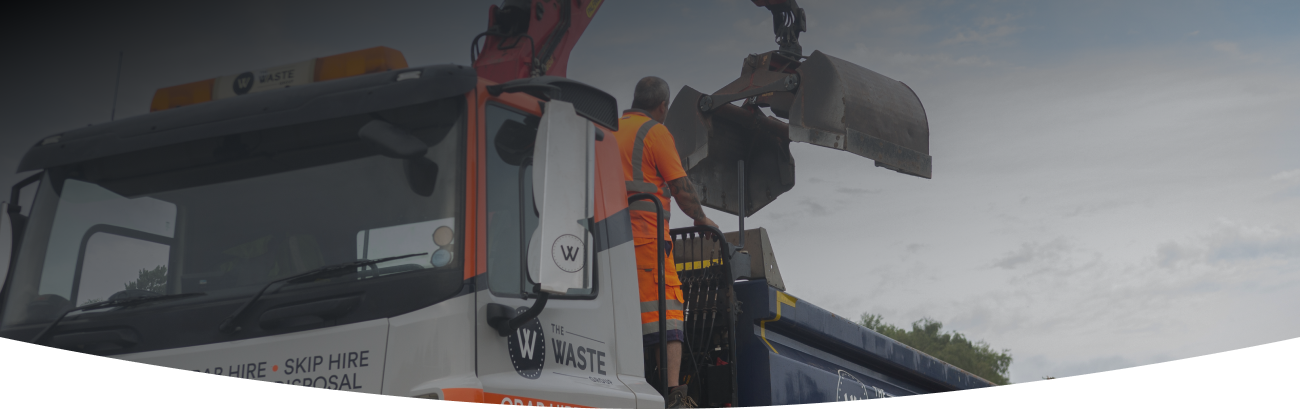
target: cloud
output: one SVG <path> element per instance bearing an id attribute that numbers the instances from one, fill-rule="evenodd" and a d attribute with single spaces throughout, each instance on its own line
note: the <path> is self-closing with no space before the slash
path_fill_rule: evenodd
<path id="1" fill-rule="evenodd" d="M 1268 197 L 1273 200 L 1288 201 L 1300 198 L 1300 169 L 1292 169 L 1294 170 L 1280 172 L 1273 175 L 1268 179 L 1282 186 Z"/>
<path id="2" fill-rule="evenodd" d="M 899 260 L 905 261 L 910 260 L 919 255 L 923 251 L 931 249 L 934 246 L 920 243 L 914 242 L 903 246 L 903 251 L 899 255 Z M 920 257 L 918 260 L 924 261 L 926 257 Z"/>
<path id="3" fill-rule="evenodd" d="M 824 206 L 820 204 L 809 199 L 804 199 L 799 203 L 804 207 L 805 207 L 810 215 L 815 216 L 824 216 L 828 214 L 829 210 Z"/>
<path id="4" fill-rule="evenodd" d="M 1209 46 L 1216 51 L 1233 55 L 1238 55 L 1241 53 L 1240 48 L 1238 44 L 1233 42 L 1223 41 L 1213 41 L 1209 43 Z"/>
<path id="5" fill-rule="evenodd" d="M 1220 220 L 1215 228 L 1208 233 L 1182 243 L 1171 241 L 1163 243 L 1157 247 L 1154 261 L 1157 266 L 1168 269 L 1175 268 L 1190 268 L 1198 266 L 1221 268 L 1226 267 L 1243 267 L 1253 262 L 1284 261 L 1300 259 L 1300 232 L 1269 225 L 1259 226 L 1243 224 L 1227 220 Z"/>
<path id="6" fill-rule="evenodd" d="M 927 18 L 927 11 L 934 11 L 934 5 L 916 1 L 877 2 L 869 7 L 862 7 L 859 1 L 845 1 L 835 5 L 827 4 L 816 8 L 822 10 L 849 10 L 861 7 L 851 13 L 830 14 L 810 9 L 807 14 L 809 33 L 816 35 L 823 33 L 835 37 L 842 38 L 846 36 L 861 35 L 865 31 L 869 33 L 868 37 L 878 39 L 893 39 L 893 41 L 879 41 L 883 43 L 896 43 L 897 39 L 919 37 L 932 30 L 932 19 Z"/>
<path id="7" fill-rule="evenodd" d="M 940 42 L 940 45 L 950 45 L 970 42 L 987 43 L 1012 35 L 1023 30 L 1023 28 L 1008 23 L 1019 18 L 1019 15 L 1006 15 L 999 18 L 985 18 L 981 20 L 978 28 L 961 32 Z"/>
<path id="8" fill-rule="evenodd" d="M 878 189 L 850 188 L 846 187 L 836 188 L 836 192 L 851 195 L 877 194 L 882 192 L 882 190 Z"/>
<path id="9" fill-rule="evenodd" d="M 1170 241 L 1163 243 L 1157 248 L 1155 260 L 1157 265 L 1162 268 L 1173 268 L 1181 265 L 1188 261 L 1195 259 L 1199 255 L 1197 251 L 1188 248 L 1175 242 Z"/>
<path id="10" fill-rule="evenodd" d="M 1273 181 L 1288 183 L 1293 183 L 1300 182 L 1300 169 L 1295 169 L 1288 171 L 1280 172 L 1274 175 L 1270 179 Z"/>
<path id="11" fill-rule="evenodd" d="M 1040 381 L 1043 376 L 1051 376 L 1057 378 L 1087 374 L 1126 368 L 1156 362 L 1141 362 L 1116 354 L 1112 354 L 1079 361 L 1055 362 L 1046 356 L 1036 355 L 1017 360 L 1023 365 L 1018 365 L 1012 369 L 1031 373 L 1025 374 L 1019 378 L 1029 378 Z"/>
<path id="12" fill-rule="evenodd" d="M 938 52 L 934 53 L 920 53 L 909 51 L 897 51 L 876 47 L 872 47 L 859 43 L 844 56 L 851 60 L 860 61 L 881 61 L 886 62 L 893 66 L 902 67 L 913 70 L 919 67 L 943 67 L 950 66 L 973 67 L 984 67 L 996 65 L 994 61 L 987 56 L 981 55 L 969 55 L 959 56 L 949 53 Z"/>
<path id="13" fill-rule="evenodd" d="M 1271 258 L 1292 258 L 1300 256 L 1300 235 L 1292 231 L 1286 231 L 1270 226 L 1253 226 L 1240 224 L 1224 220 L 1216 231 L 1203 239 L 1206 261 L 1215 264 L 1220 264 L 1254 259 Z"/>
<path id="14" fill-rule="evenodd" d="M 1128 201 L 1116 200 L 1107 201 L 1094 203 L 1076 206 L 1062 217 L 1068 218 L 1078 216 L 1090 216 L 1105 211 L 1125 206 L 1132 203 Z"/>
<path id="15" fill-rule="evenodd" d="M 1004 256 L 993 262 L 993 266 L 1011 270 L 1035 262 L 1060 260 L 1059 259 L 1072 248 L 1063 238 L 1058 237 L 1047 243 L 1042 244 L 1035 242 L 1031 242 L 1023 243 L 1019 249 L 1009 252 Z"/>
<path id="16" fill-rule="evenodd" d="M 1266 56 L 1256 53 L 1248 53 L 1243 50 L 1241 44 L 1237 42 L 1218 40 L 1206 43 L 1211 49 L 1217 52 L 1230 57 L 1236 61 L 1255 62 L 1264 58 Z"/>

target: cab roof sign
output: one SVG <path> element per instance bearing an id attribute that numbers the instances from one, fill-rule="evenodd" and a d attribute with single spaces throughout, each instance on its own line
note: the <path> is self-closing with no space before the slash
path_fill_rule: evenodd
<path id="1" fill-rule="evenodd" d="M 401 51 L 382 46 L 263 69 L 183 84 L 156 90 L 150 111 L 154 112 L 219 99 L 229 98 L 247 94 L 335 79 L 405 68 L 409 67 Z"/>

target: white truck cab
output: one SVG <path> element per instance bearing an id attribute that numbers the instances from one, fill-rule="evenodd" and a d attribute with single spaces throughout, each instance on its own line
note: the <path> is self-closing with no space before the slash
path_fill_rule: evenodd
<path id="1" fill-rule="evenodd" d="M 635 265 L 616 141 L 604 135 L 618 124 L 612 96 L 563 78 L 542 79 L 545 91 L 562 88 L 566 97 L 551 98 L 527 84 L 504 89 L 460 65 L 405 68 L 402 60 L 379 72 L 172 107 L 157 112 L 43 138 L 23 159 L 22 170 L 43 170 L 29 216 L 13 213 L 25 227 L 3 290 L 0 335 L 59 348 L 211 374 L 330 389 L 429 398 L 546 406 L 663 407 L 663 399 L 644 379 L 638 306 L 636 288 Z M 239 88 L 233 79 L 211 83 Z M 175 102 L 179 91 L 159 91 Z"/>

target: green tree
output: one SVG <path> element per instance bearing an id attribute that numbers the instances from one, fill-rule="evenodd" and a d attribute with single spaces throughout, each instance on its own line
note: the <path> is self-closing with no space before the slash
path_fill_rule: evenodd
<path id="1" fill-rule="evenodd" d="M 166 294 L 166 274 L 167 270 L 166 266 L 161 265 L 151 269 L 141 269 L 136 280 L 125 283 L 125 290 L 131 290 L 133 289 L 150 291 L 155 293 L 162 294 Z"/>
<path id="2" fill-rule="evenodd" d="M 942 332 L 942 323 L 936 320 L 926 318 L 913 322 L 911 330 L 906 330 L 884 322 L 881 315 L 863 313 L 859 324 L 872 330 L 999 385 L 1009 384 L 1009 366 L 1012 361 L 1010 350 L 1004 349 L 998 352 L 982 340 L 972 342 L 963 335 L 955 331 Z"/>
<path id="3" fill-rule="evenodd" d="M 161 265 L 151 269 L 141 269 L 138 273 L 137 279 L 124 284 L 126 290 L 145 290 L 160 294 L 165 294 L 166 290 L 165 286 L 166 282 L 166 266 Z M 81 305 L 84 306 L 90 304 L 105 301 L 99 298 L 84 300 Z"/>

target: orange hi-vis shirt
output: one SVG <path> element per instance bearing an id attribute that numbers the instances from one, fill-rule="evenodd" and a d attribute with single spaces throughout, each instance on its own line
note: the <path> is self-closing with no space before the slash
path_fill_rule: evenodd
<path id="1" fill-rule="evenodd" d="M 638 135 L 646 123 L 651 120 L 646 112 L 638 109 L 626 110 L 619 122 L 619 130 L 614 133 L 621 153 L 625 179 L 628 185 L 628 194 L 648 193 L 652 190 L 663 205 L 665 222 L 671 212 L 671 193 L 666 182 L 686 176 L 673 137 L 664 125 L 656 124 L 645 131 L 643 140 L 638 141 Z M 640 201 L 641 205 L 634 204 L 629 206 L 630 216 L 634 238 L 656 238 L 656 216 L 652 202 Z M 635 153 L 640 153 L 640 163 L 642 180 L 638 181 L 634 169 Z M 667 222 L 663 227 L 665 240 L 669 240 Z"/>

